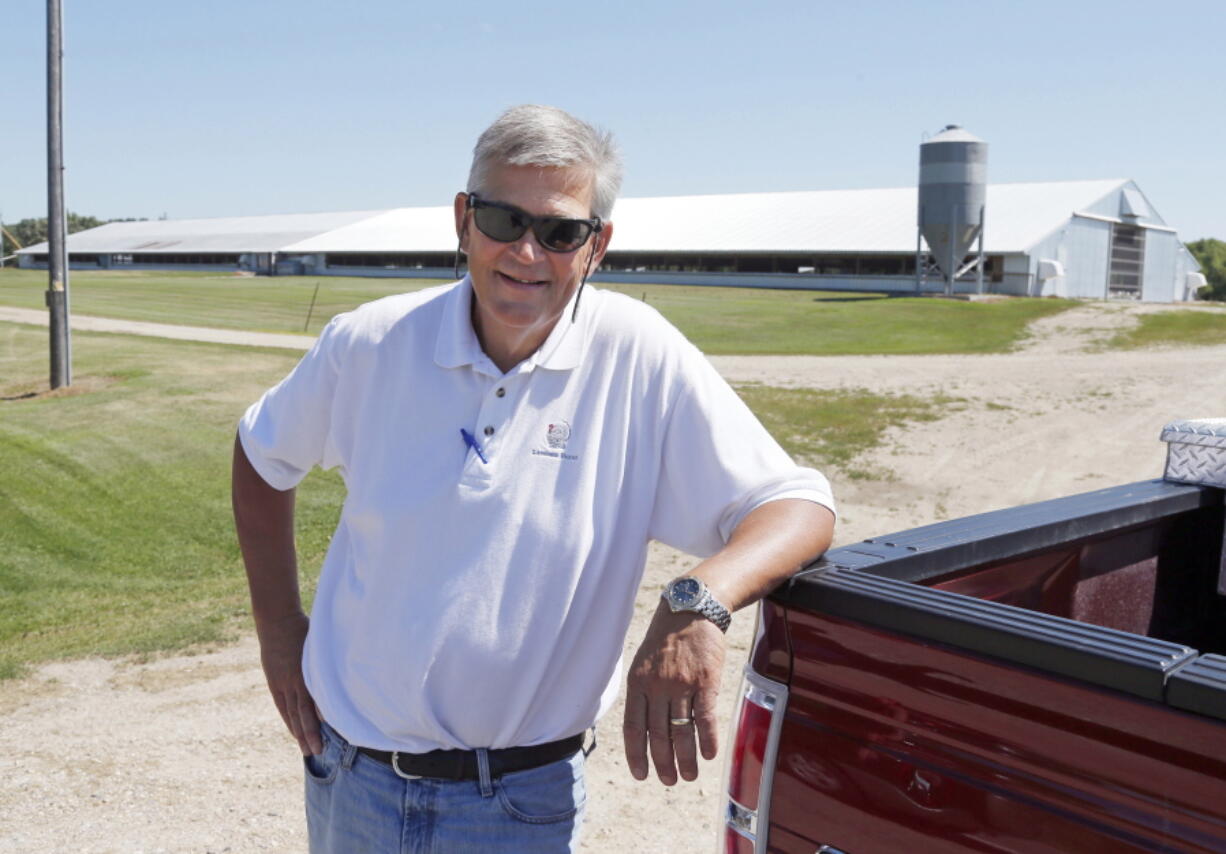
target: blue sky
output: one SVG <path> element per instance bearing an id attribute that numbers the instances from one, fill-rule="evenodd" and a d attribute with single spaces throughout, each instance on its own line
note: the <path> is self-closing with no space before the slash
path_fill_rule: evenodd
<path id="1" fill-rule="evenodd" d="M 65 0 L 66 193 L 71 210 L 101 217 L 194 217 L 446 204 L 463 183 L 474 137 L 503 107 L 522 102 L 553 103 L 616 132 L 627 166 L 624 196 L 901 186 L 915 183 L 921 137 L 955 121 L 988 141 L 991 182 L 1133 177 L 1185 240 L 1226 235 L 1226 65 L 1220 55 L 1226 0 L 1010 2 L 816 2 L 434 3 L 382 0 L 345 4 L 316 0 L 210 0 L 203 3 Z M 45 3 L 19 0 L 0 10 L 0 73 L 6 95 L 0 126 L 0 210 L 6 222 L 45 214 Z"/>

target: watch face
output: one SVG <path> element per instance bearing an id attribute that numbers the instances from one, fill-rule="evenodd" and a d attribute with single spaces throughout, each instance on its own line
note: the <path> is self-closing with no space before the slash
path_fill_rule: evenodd
<path id="1" fill-rule="evenodd" d="M 673 584 L 669 598 L 679 607 L 685 608 L 695 605 L 701 597 L 702 585 L 698 579 L 692 578 L 681 578 Z"/>

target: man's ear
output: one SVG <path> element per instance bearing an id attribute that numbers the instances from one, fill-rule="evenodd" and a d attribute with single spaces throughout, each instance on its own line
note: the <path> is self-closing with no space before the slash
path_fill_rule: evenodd
<path id="1" fill-rule="evenodd" d="M 602 229 L 596 236 L 597 243 L 596 250 L 591 265 L 592 270 L 597 269 L 601 263 L 607 250 L 613 234 L 613 222 L 604 222 Z"/>
<path id="2" fill-rule="evenodd" d="M 454 212 L 456 233 L 462 250 L 467 254 L 467 249 L 465 245 L 468 229 L 467 224 L 468 194 L 464 192 L 460 192 L 456 194 L 454 202 Z"/>

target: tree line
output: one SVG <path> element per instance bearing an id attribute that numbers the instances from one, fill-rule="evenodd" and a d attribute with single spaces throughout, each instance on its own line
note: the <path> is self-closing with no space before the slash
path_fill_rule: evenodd
<path id="1" fill-rule="evenodd" d="M 1226 301 L 1226 241 L 1210 238 L 1204 238 L 1186 244 L 1188 249 L 1198 261 L 1207 280 L 1207 284 L 1199 290 L 1198 296 L 1202 299 Z"/>

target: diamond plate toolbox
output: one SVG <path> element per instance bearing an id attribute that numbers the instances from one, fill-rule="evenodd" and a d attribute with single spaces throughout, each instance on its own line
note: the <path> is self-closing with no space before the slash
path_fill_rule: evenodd
<path id="1" fill-rule="evenodd" d="M 1163 428 L 1161 439 L 1169 445 L 1164 478 L 1167 480 L 1226 488 L 1226 418 L 1180 420 L 1169 423 Z"/>

